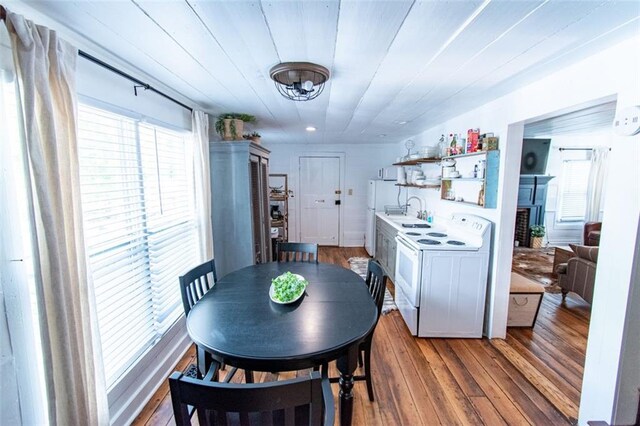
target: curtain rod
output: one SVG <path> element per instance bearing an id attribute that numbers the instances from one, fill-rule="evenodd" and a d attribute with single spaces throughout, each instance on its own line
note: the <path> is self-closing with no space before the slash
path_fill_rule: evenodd
<path id="1" fill-rule="evenodd" d="M 192 112 L 192 108 L 146 83 L 119 69 L 85 52 L 81 50 L 78 50 L 78 55 L 83 58 L 100 66 L 118 75 L 135 83 L 134 88 L 134 93 L 137 97 L 139 88 L 143 88 L 145 90 L 149 90 Z M 0 4 L 0 20 L 6 21 L 6 9 Z"/>
<path id="2" fill-rule="evenodd" d="M 134 85 L 134 93 L 137 97 L 137 89 L 142 88 L 145 90 L 149 90 L 192 112 L 192 108 L 146 83 L 115 67 L 81 50 L 78 50 L 78 55 L 83 58 L 100 66 L 116 74 L 137 84 L 138 85 Z"/>

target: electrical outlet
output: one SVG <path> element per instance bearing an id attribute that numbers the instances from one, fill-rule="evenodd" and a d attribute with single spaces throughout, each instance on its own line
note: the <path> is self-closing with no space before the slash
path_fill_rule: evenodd
<path id="1" fill-rule="evenodd" d="M 353 195 L 353 189 L 348 189 L 348 195 Z"/>
<path id="2" fill-rule="evenodd" d="M 624 108 L 617 113 L 614 119 L 613 127 L 616 134 L 622 136 L 632 136 L 640 132 L 640 106 L 634 106 L 630 107 Z"/>

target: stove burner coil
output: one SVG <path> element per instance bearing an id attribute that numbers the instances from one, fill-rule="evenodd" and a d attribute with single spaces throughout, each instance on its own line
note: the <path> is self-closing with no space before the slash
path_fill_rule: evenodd
<path id="1" fill-rule="evenodd" d="M 447 237 L 447 234 L 436 232 L 431 232 L 426 234 L 427 235 L 432 237 L 441 238 Z"/>
<path id="2" fill-rule="evenodd" d="M 420 233 L 416 232 L 406 232 L 406 235 L 415 236 L 417 236 L 422 235 Z"/>
<path id="3" fill-rule="evenodd" d="M 421 244 L 430 245 L 440 245 L 441 243 L 440 241 L 429 239 L 420 239 L 416 241 Z"/>
<path id="4" fill-rule="evenodd" d="M 450 240 L 446 243 L 450 245 L 460 246 L 464 246 L 466 244 L 463 242 L 454 240 Z"/>

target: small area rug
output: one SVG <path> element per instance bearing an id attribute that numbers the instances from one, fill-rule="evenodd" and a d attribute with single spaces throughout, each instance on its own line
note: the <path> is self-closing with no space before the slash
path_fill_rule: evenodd
<path id="1" fill-rule="evenodd" d="M 554 247 L 538 249 L 523 247 L 514 247 L 512 263 L 512 270 L 545 286 L 545 291 L 551 293 L 558 293 L 561 291 L 557 283 L 557 278 L 553 273 Z"/>
<path id="2" fill-rule="evenodd" d="M 355 272 L 359 275 L 364 279 L 366 279 L 367 271 L 367 265 L 370 258 L 360 257 L 353 257 L 348 259 L 350 265 L 350 269 Z M 398 309 L 394 302 L 393 296 L 386 287 L 382 310 L 382 314 L 384 315 L 390 312 Z"/>

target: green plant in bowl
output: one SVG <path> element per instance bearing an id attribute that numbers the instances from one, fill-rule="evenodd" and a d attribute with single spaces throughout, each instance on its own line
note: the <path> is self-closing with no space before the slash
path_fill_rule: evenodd
<path id="1" fill-rule="evenodd" d="M 304 291 L 308 283 L 302 276 L 288 272 L 287 272 L 273 279 L 272 280 L 272 286 L 271 297 L 274 301 L 282 303 L 289 303 L 298 299 Z"/>

